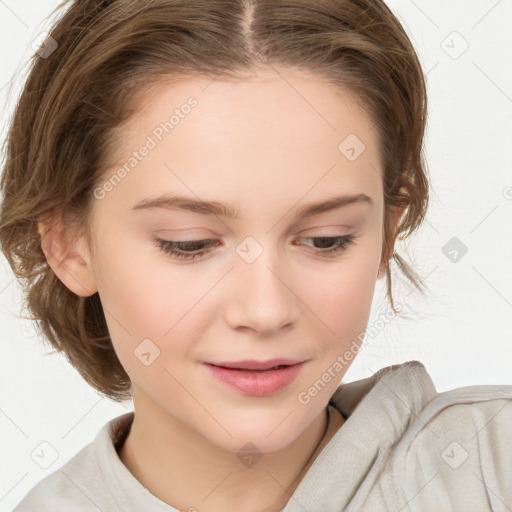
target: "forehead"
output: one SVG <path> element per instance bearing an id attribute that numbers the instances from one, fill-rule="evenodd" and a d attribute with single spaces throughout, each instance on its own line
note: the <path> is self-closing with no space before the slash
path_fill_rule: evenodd
<path id="1" fill-rule="evenodd" d="M 181 125 L 179 132 L 193 131 L 197 138 L 204 134 L 210 139 L 215 135 L 242 139 L 245 147 L 251 142 L 245 135 L 260 135 L 262 143 L 277 134 L 281 136 L 273 146 L 283 146 L 287 135 L 293 135 L 300 140 L 304 138 L 324 140 L 326 134 L 331 133 L 335 140 L 349 130 L 362 138 L 373 137 L 374 125 L 364 109 L 360 98 L 344 87 L 336 87 L 318 75 L 289 68 L 271 68 L 245 77 L 218 79 L 205 78 L 200 76 L 162 80 L 139 92 L 133 100 L 134 113 L 129 121 L 130 127 L 135 123 L 135 133 L 125 132 L 126 140 L 142 128 L 147 132 L 159 123 L 169 120 L 174 112 L 180 117 L 172 122 Z M 193 98 L 196 104 L 191 110 L 186 105 Z M 329 145 L 332 141 L 329 136 L 325 143 Z M 292 145 L 295 139 L 288 139 Z M 182 123 L 183 119 L 188 119 L 187 123 Z"/>
<path id="2" fill-rule="evenodd" d="M 238 79 L 215 80 L 198 76 L 177 80 L 165 79 L 142 92 L 136 97 L 134 114 L 120 127 L 115 159 L 105 176 L 109 176 L 122 166 L 130 171 L 113 193 L 131 202 L 162 192 L 186 193 L 205 200 L 215 198 L 234 204 L 241 199 L 248 200 L 258 194 L 260 199 L 277 202 L 285 197 L 297 200 L 306 193 L 308 201 L 333 194 L 333 187 L 343 193 L 361 193 L 379 195 L 381 184 L 377 134 L 373 124 L 353 94 L 326 82 L 320 77 L 290 69 L 276 68 Z M 132 156 L 144 147 L 150 147 L 143 158 Z"/>

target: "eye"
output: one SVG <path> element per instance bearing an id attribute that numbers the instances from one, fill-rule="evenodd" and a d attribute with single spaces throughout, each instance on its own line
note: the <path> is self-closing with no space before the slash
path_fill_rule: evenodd
<path id="1" fill-rule="evenodd" d="M 354 241 L 355 235 L 346 235 L 334 237 L 317 237 L 305 238 L 302 240 L 313 240 L 318 242 L 321 247 L 316 252 L 323 256 L 326 255 L 328 256 L 342 252 L 346 250 L 350 244 L 354 244 L 356 242 Z M 330 245 L 330 247 L 326 249 L 325 248 L 326 245 Z"/>
<path id="2" fill-rule="evenodd" d="M 218 245 L 220 244 L 213 244 L 214 241 L 209 239 L 188 241 L 168 241 L 157 238 L 154 239 L 158 248 L 169 254 L 181 259 L 194 259 L 201 256 L 210 251 L 211 250 L 201 248 L 205 246 Z"/>
<path id="3" fill-rule="evenodd" d="M 177 259 L 192 260 L 199 258 L 212 251 L 211 247 L 220 245 L 219 241 L 210 239 L 186 241 L 168 241 L 157 238 L 154 238 L 155 245 L 161 250 Z M 354 239 L 355 235 L 352 234 L 348 235 L 333 237 L 313 237 L 301 239 L 304 240 L 314 240 L 321 247 L 315 249 L 315 252 L 322 256 L 329 257 L 347 250 L 348 246 L 355 243 Z M 326 250 L 325 246 L 329 246 Z"/>

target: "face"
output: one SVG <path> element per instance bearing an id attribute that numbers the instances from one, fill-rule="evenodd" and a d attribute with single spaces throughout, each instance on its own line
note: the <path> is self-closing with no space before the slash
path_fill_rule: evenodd
<path id="1" fill-rule="evenodd" d="M 138 111 L 123 125 L 115 160 L 97 189 L 93 213 L 95 241 L 90 254 L 91 275 L 102 302 L 115 351 L 131 378 L 135 399 L 221 448 L 235 451 L 249 441 L 263 453 L 283 448 L 299 436 L 323 410 L 356 355 L 368 318 L 381 258 L 384 203 L 376 130 L 352 97 L 312 76 L 281 70 L 284 77 L 271 71 L 236 82 L 191 78 L 178 83 L 163 82 L 141 96 Z M 233 388 L 215 377 L 204 362 L 263 360 L 286 357 L 304 362 L 294 379 L 279 390 L 260 396 Z M 150 201 L 165 195 L 222 205 L 234 215 L 192 207 L 184 209 L 170 203 L 150 206 Z M 312 204 L 326 202 L 343 196 L 353 198 L 335 208 L 305 212 Z M 175 113 L 172 127 L 168 119 Z"/>

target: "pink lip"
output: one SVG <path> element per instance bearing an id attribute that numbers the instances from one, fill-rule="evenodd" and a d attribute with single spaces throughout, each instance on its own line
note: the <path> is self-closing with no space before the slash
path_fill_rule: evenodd
<path id="1" fill-rule="evenodd" d="M 265 370 L 281 365 L 289 366 L 304 362 L 304 360 L 284 358 L 276 358 L 265 361 L 247 360 L 230 362 L 226 361 L 207 361 L 206 364 L 208 364 L 220 367 L 236 369 L 259 370 Z"/>
<path id="2" fill-rule="evenodd" d="M 210 363 L 203 363 L 206 368 L 220 381 L 246 395 L 260 397 L 273 395 L 277 393 L 287 386 L 297 377 L 305 363 L 304 361 L 298 363 L 283 367 L 279 369 L 257 370 L 239 370 L 231 368 L 217 366 Z M 264 363 L 259 363 L 268 367 L 270 363 L 268 361 Z M 273 367 L 277 365 L 273 362 L 277 360 L 272 360 Z M 244 364 L 250 363 L 245 360 Z"/>

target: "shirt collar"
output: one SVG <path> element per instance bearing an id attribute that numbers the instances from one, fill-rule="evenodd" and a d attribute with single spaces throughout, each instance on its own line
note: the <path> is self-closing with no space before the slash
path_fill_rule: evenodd
<path id="1" fill-rule="evenodd" d="M 330 402 L 346 419 L 342 426 L 320 453 L 282 511 L 291 512 L 310 510 L 344 510 L 357 491 L 365 492 L 366 487 L 371 486 L 379 468 L 375 460 L 385 456 L 388 447 L 398 441 L 423 408 L 438 394 L 435 387 L 423 364 L 414 360 L 383 368 L 367 378 L 347 383 L 342 382 L 333 395 Z"/>

